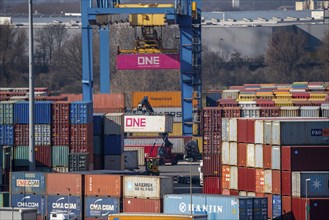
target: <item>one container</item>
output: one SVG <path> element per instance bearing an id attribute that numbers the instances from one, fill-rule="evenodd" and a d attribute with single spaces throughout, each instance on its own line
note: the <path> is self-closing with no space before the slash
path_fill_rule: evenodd
<path id="1" fill-rule="evenodd" d="M 255 170 L 256 174 L 256 188 L 255 192 L 258 193 L 264 193 L 264 186 L 265 182 L 264 175 L 264 170 L 262 169 L 257 169 Z"/>
<path id="2" fill-rule="evenodd" d="M 240 191 L 247 191 L 247 168 L 243 167 L 239 167 L 238 170 L 238 187 Z"/>
<path id="3" fill-rule="evenodd" d="M 158 214 L 142 213 L 144 214 L 138 213 L 121 213 L 119 214 L 111 214 L 108 216 L 108 220 L 138 220 L 142 219 L 155 220 L 206 220 L 208 216 L 204 215 L 183 215 L 163 214 L 160 213 Z"/>
<path id="4" fill-rule="evenodd" d="M 14 122 L 14 109 L 16 101 L 1 101 L 0 104 L 0 124 L 13 124 Z"/>
<path id="5" fill-rule="evenodd" d="M 295 106 L 284 106 L 280 107 L 280 117 L 299 117 L 300 115 L 299 108 L 301 107 Z"/>
<path id="6" fill-rule="evenodd" d="M 71 195 L 70 196 L 68 192 L 67 193 L 59 195 L 47 195 L 47 215 L 48 215 L 52 212 L 65 212 L 70 211 L 70 212 L 75 214 L 78 219 L 82 219 L 83 215 L 83 198 L 79 196 Z"/>
<path id="7" fill-rule="evenodd" d="M 67 146 L 53 146 L 51 147 L 52 153 L 52 167 L 68 167 L 69 163 L 68 164 L 69 154 L 69 147 Z"/>
<path id="8" fill-rule="evenodd" d="M 318 106 L 304 106 L 300 107 L 300 116 L 303 117 L 319 117 L 320 115 L 320 107 Z"/>
<path id="9" fill-rule="evenodd" d="M 229 142 L 229 128 L 230 130 L 229 123 L 229 119 L 227 118 L 222 118 L 222 140 L 226 142 Z"/>
<path id="10" fill-rule="evenodd" d="M 91 197 L 89 196 L 84 198 L 85 202 L 85 206 L 84 215 L 86 217 L 102 217 L 110 215 L 108 214 L 113 214 L 121 212 L 120 211 L 120 200 L 119 198 L 111 197 Z"/>
<path id="11" fill-rule="evenodd" d="M 83 187 L 84 185 L 83 183 L 84 177 L 82 174 L 68 173 L 47 173 L 46 178 L 47 183 L 46 187 L 46 191 L 47 195 L 67 195 L 69 194 L 74 196 L 78 196 L 82 195 L 83 191 Z"/>
<path id="12" fill-rule="evenodd" d="M 272 217 L 273 219 L 278 218 L 280 218 L 282 213 L 282 202 L 281 195 L 274 195 L 273 193 L 272 198 Z"/>
<path id="13" fill-rule="evenodd" d="M 35 156 L 36 166 L 45 167 L 51 167 L 52 165 L 52 158 L 51 153 L 52 155 L 52 150 L 50 146 L 35 146 L 34 150 L 35 152 Z M 64 156 L 66 155 L 61 155 Z"/>
<path id="14" fill-rule="evenodd" d="M 276 170 L 280 170 L 281 168 L 281 161 L 280 146 L 272 146 L 272 150 L 271 157 L 272 166 L 271 168 Z"/>
<path id="15" fill-rule="evenodd" d="M 123 170 L 124 168 L 124 161 L 122 155 L 104 155 L 104 169 L 109 170 Z"/>
<path id="16" fill-rule="evenodd" d="M 238 190 L 238 167 L 234 166 L 231 166 L 230 169 L 230 189 L 237 190 Z"/>
<path id="17" fill-rule="evenodd" d="M 291 196 L 291 185 L 292 187 L 291 172 L 289 171 L 282 171 L 281 174 L 282 192 L 281 190 L 282 194 L 282 195 Z"/>
<path id="18" fill-rule="evenodd" d="M 70 127 L 71 136 L 70 137 L 70 152 L 79 153 L 84 152 L 88 152 L 92 153 L 93 146 L 92 148 L 93 140 L 92 141 L 93 136 L 93 127 L 92 123 L 88 123 L 90 124 L 71 124 Z"/>
<path id="19" fill-rule="evenodd" d="M 230 118 L 229 121 L 229 141 L 236 142 L 237 142 L 237 137 L 238 129 L 237 122 L 237 118 Z"/>
<path id="20" fill-rule="evenodd" d="M 281 171 L 277 170 L 272 170 L 272 193 L 275 194 L 281 194 Z"/>
<path id="21" fill-rule="evenodd" d="M 272 167 L 272 149 L 271 145 L 263 145 L 263 163 L 264 169 L 271 169 Z"/>
<path id="22" fill-rule="evenodd" d="M 282 206 L 282 216 L 283 216 L 288 219 L 290 219 L 294 216 L 292 216 L 291 208 L 292 198 L 289 196 L 282 196 L 282 202 L 281 200 Z"/>
<path id="23" fill-rule="evenodd" d="M 181 107 L 181 92 L 179 91 L 155 91 L 157 92 L 151 91 L 138 91 L 132 93 L 132 107 L 137 107 L 141 100 L 146 96 L 148 97 L 148 101 L 149 101 L 152 107 Z"/>
<path id="24" fill-rule="evenodd" d="M 86 174 L 84 178 L 85 178 L 85 185 L 84 190 L 85 196 L 100 196 L 98 197 L 106 196 L 117 197 L 121 197 L 122 193 L 122 180 L 120 175 L 106 174 Z M 112 184 L 107 184 L 110 183 Z"/>
<path id="25" fill-rule="evenodd" d="M 238 129 L 238 133 L 237 140 L 238 142 L 249 143 L 254 143 L 255 139 L 255 122 L 254 120 L 246 119 L 238 119 L 237 123 Z"/>
<path id="26" fill-rule="evenodd" d="M 54 102 L 52 106 L 53 113 L 52 118 L 52 123 L 55 124 L 69 124 L 70 122 L 70 102 L 66 101 L 56 101 L 58 102 Z"/>
<path id="27" fill-rule="evenodd" d="M 166 194 L 173 193 L 173 180 L 171 177 L 167 177 L 159 176 L 161 177 L 141 176 L 124 176 L 123 179 L 123 197 L 128 198 L 140 198 L 144 199 L 148 198 L 157 199 L 164 198 L 162 197 Z"/>
<path id="28" fill-rule="evenodd" d="M 150 213 L 162 213 L 163 211 L 163 200 L 161 199 L 152 199 L 132 198 L 123 198 L 123 212 L 127 212 Z"/>
<path id="29" fill-rule="evenodd" d="M 157 108 L 153 108 L 154 113 L 157 114 L 167 114 L 173 117 L 173 122 L 182 122 L 182 108 L 180 107 L 155 107 Z M 131 111 L 134 113 L 136 112 L 137 114 L 137 108 L 135 108 Z"/>
<path id="30" fill-rule="evenodd" d="M 115 134 L 118 135 L 123 134 L 124 130 L 124 114 L 122 113 L 109 113 L 105 115 L 104 122 L 104 134 L 107 135 L 111 135 Z"/>
<path id="31" fill-rule="evenodd" d="M 42 172 L 29 172 L 23 171 L 25 172 L 12 172 L 11 175 L 11 193 L 14 194 L 45 194 L 46 190 L 46 173 Z"/>
<path id="32" fill-rule="evenodd" d="M 250 191 L 254 192 L 256 188 L 256 169 L 252 168 L 247 168 L 247 176 L 246 174 L 247 180 L 247 191 Z"/>
<path id="33" fill-rule="evenodd" d="M 89 153 L 70 153 L 69 156 L 69 170 L 70 172 L 79 171 L 88 171 L 89 169 L 89 157 L 90 157 Z"/>
<path id="34" fill-rule="evenodd" d="M 122 155 L 124 163 L 124 169 L 138 169 L 138 151 L 136 150 L 132 151 L 124 151 Z"/>
<path id="35" fill-rule="evenodd" d="M 203 193 L 206 194 L 221 194 L 222 192 L 221 179 L 220 177 L 216 177 L 206 176 L 203 181 Z"/>
<path id="36" fill-rule="evenodd" d="M 230 165 L 230 143 L 228 142 L 222 142 L 222 153 L 221 151 L 222 164 Z"/>
<path id="37" fill-rule="evenodd" d="M 124 131 L 127 132 L 152 132 L 157 133 L 172 132 L 173 130 L 173 120 L 171 116 L 167 115 L 141 115 L 143 116 L 137 115 L 125 115 L 124 118 Z"/>
<path id="38" fill-rule="evenodd" d="M 43 217 L 46 216 L 46 196 L 43 194 L 11 194 L 11 207 L 26 208 L 35 208 L 37 209 L 37 213 L 38 215 Z"/>
<path id="39" fill-rule="evenodd" d="M 267 219 L 268 209 L 268 203 L 267 198 L 254 198 L 253 201 L 253 219 Z"/>
<path id="40" fill-rule="evenodd" d="M 292 172 L 292 196 L 295 197 L 305 198 L 306 196 L 306 190 L 307 190 L 307 197 L 312 198 L 322 198 L 329 197 L 329 172 Z M 307 189 L 306 189 L 306 185 L 307 185 Z"/>
<path id="41" fill-rule="evenodd" d="M 70 123 L 73 124 L 87 124 L 92 122 L 93 121 L 93 117 L 92 112 L 93 104 L 92 102 L 84 101 L 74 101 L 76 102 L 71 102 L 70 107 Z"/>
<path id="42" fill-rule="evenodd" d="M 145 161 L 144 157 L 145 159 L 144 147 L 137 147 L 129 146 L 125 146 L 124 149 L 124 151 L 137 151 L 138 157 L 138 165 L 140 166 L 144 165 Z"/>

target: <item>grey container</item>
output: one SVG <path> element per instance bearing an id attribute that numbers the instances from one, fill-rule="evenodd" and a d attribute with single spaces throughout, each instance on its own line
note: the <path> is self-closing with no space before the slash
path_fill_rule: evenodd
<path id="1" fill-rule="evenodd" d="M 303 117 L 319 117 L 320 115 L 320 107 L 318 106 L 302 106 L 300 109 L 300 116 Z"/>
<path id="2" fill-rule="evenodd" d="M 28 220 L 37 219 L 37 208 L 26 208 L 8 207 L 2 207 L 4 208 L 0 208 L 0 219 L 7 219 L 24 220 Z"/>
<path id="3" fill-rule="evenodd" d="M 307 197 L 312 198 L 328 198 L 329 196 L 329 172 L 292 172 L 292 196 L 296 197 L 305 198 L 306 196 L 306 184 L 307 184 Z M 307 183 L 306 182 L 308 179 Z"/>

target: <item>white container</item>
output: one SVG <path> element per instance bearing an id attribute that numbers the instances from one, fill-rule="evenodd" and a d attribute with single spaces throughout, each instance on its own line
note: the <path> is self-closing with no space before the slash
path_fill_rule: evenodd
<path id="1" fill-rule="evenodd" d="M 280 146 L 272 146 L 272 159 L 271 157 L 272 163 L 272 167 L 270 167 L 274 170 L 280 170 L 281 159 L 279 158 L 281 158 L 280 155 Z"/>
<path id="2" fill-rule="evenodd" d="M 319 117 L 320 113 L 320 107 L 318 106 L 302 106 L 300 109 L 300 116 L 303 117 Z"/>
<path id="3" fill-rule="evenodd" d="M 264 143 L 267 144 L 272 144 L 272 121 L 270 121 L 266 120 L 265 122 L 264 120 Z"/>
<path id="4" fill-rule="evenodd" d="M 237 147 L 237 143 L 235 142 L 230 142 L 229 147 L 230 148 L 229 153 L 229 163 L 230 165 L 234 165 L 237 166 L 238 156 Z"/>
<path id="5" fill-rule="evenodd" d="M 230 189 L 237 190 L 238 190 L 238 168 L 235 166 L 231 166 L 230 169 Z"/>
<path id="6" fill-rule="evenodd" d="M 250 197 L 256 197 L 256 193 L 254 192 L 247 192 L 247 196 Z"/>
<path id="7" fill-rule="evenodd" d="M 255 167 L 258 168 L 263 168 L 263 145 L 261 144 L 256 144 L 255 147 Z"/>
<path id="8" fill-rule="evenodd" d="M 173 128 L 173 119 L 171 116 L 167 115 L 125 115 L 124 118 L 124 132 L 150 132 L 159 133 L 172 132 Z"/>
<path id="9" fill-rule="evenodd" d="M 255 145 L 253 144 L 247 144 L 247 159 L 246 163 L 247 167 L 255 167 Z"/>
<path id="10" fill-rule="evenodd" d="M 280 145 L 280 121 L 272 121 L 272 130 L 271 128 L 272 133 L 271 144 L 276 145 Z"/>
<path id="11" fill-rule="evenodd" d="M 173 181 L 172 177 L 156 176 L 158 177 L 150 176 L 123 176 L 123 197 L 126 198 L 131 198 L 154 199 L 161 199 L 166 194 L 172 194 L 173 192 Z"/>
<path id="12" fill-rule="evenodd" d="M 125 145 L 124 150 L 125 151 L 136 151 L 137 149 L 138 159 L 138 164 L 139 166 L 143 166 L 145 163 L 145 159 L 144 161 L 145 156 L 144 147 L 126 147 Z"/>
<path id="13" fill-rule="evenodd" d="M 322 117 L 328 117 L 329 119 L 329 107 L 327 106 L 323 106 L 325 107 L 321 107 L 321 113 Z"/>
<path id="14" fill-rule="evenodd" d="M 245 117 L 252 118 L 260 117 L 260 107 L 244 107 L 241 112 L 242 112 L 242 113 L 241 117 Z"/>
<path id="15" fill-rule="evenodd" d="M 300 116 L 299 111 L 300 107 L 298 106 L 284 106 L 280 107 L 280 117 L 298 117 Z"/>
<path id="16" fill-rule="evenodd" d="M 222 141 L 227 141 L 228 143 L 229 139 L 229 118 L 222 118 Z"/>
<path id="17" fill-rule="evenodd" d="M 124 115 L 123 113 L 122 113 L 109 113 L 105 115 L 104 122 L 104 133 L 105 135 L 114 134 L 123 134 Z"/>
<path id="18" fill-rule="evenodd" d="M 173 117 L 173 122 L 182 122 L 182 108 L 178 107 L 162 107 L 164 108 L 158 107 L 160 108 L 153 108 L 154 113 L 157 114 L 167 114 Z M 137 108 L 132 109 L 133 113 L 137 112 Z"/>
<path id="19" fill-rule="evenodd" d="M 264 193 L 272 193 L 272 170 L 264 170 Z"/>
<path id="20" fill-rule="evenodd" d="M 124 163 L 124 169 L 138 169 L 138 150 L 134 150 L 132 151 L 124 151 L 122 155 Z"/>
<path id="21" fill-rule="evenodd" d="M 104 155 L 104 169 L 107 170 L 123 170 L 124 168 L 124 161 L 122 155 Z"/>
<path id="22" fill-rule="evenodd" d="M 245 107 L 256 107 L 256 101 L 239 101 L 238 103 L 240 107 L 244 108 Z"/>
<path id="23" fill-rule="evenodd" d="M 237 99 L 239 94 L 239 90 L 224 90 L 222 93 L 222 99 Z"/>
<path id="24" fill-rule="evenodd" d="M 230 163 L 230 146 L 229 142 L 222 142 L 222 164 L 229 165 Z"/>
<path id="25" fill-rule="evenodd" d="M 247 196 L 247 192 L 245 191 L 239 191 L 239 196 Z"/>
<path id="26" fill-rule="evenodd" d="M 255 143 L 259 144 L 263 144 L 264 142 L 264 121 L 262 120 L 255 120 L 255 129 L 254 127 L 255 133 Z"/>
<path id="27" fill-rule="evenodd" d="M 230 118 L 229 121 L 229 141 L 236 142 L 237 142 L 237 118 Z"/>

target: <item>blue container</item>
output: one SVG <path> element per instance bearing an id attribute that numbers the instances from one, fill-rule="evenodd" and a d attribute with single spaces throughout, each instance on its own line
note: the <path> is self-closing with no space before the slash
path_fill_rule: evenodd
<path id="1" fill-rule="evenodd" d="M 294 178 L 291 180 L 297 180 L 295 185 L 294 181 L 292 185 L 293 189 L 293 192 L 299 192 L 299 193 L 298 197 L 305 198 L 306 196 L 306 179 L 310 179 L 307 185 L 307 194 L 309 198 L 329 198 L 329 172 L 300 172 L 299 178 Z M 328 154 L 328 158 L 329 160 L 329 156 Z M 294 189 L 295 187 L 296 185 L 296 189 Z"/>
<path id="2" fill-rule="evenodd" d="M 93 138 L 93 154 L 96 155 L 100 155 L 104 154 L 102 153 L 104 148 L 103 147 L 103 141 L 102 137 L 97 135 L 98 136 L 94 135 Z"/>
<path id="3" fill-rule="evenodd" d="M 215 92 L 217 93 L 207 93 L 206 96 L 206 107 L 217 107 L 218 105 L 217 101 L 221 98 L 221 93 L 219 92 Z"/>
<path id="4" fill-rule="evenodd" d="M 281 196 L 279 195 L 272 195 L 272 215 L 273 219 L 281 219 L 282 208 L 281 201 Z"/>
<path id="5" fill-rule="evenodd" d="M 46 190 L 46 173 L 42 172 L 33 172 L 24 171 L 20 172 L 12 172 L 11 179 L 11 193 L 16 194 L 45 194 Z"/>
<path id="6" fill-rule="evenodd" d="M 47 213 L 49 213 L 57 211 L 69 211 L 77 216 L 77 219 L 82 219 L 82 213 L 83 209 L 82 205 L 82 201 L 81 197 L 77 196 L 59 195 L 48 195 L 47 198 Z"/>
<path id="7" fill-rule="evenodd" d="M 119 155 L 123 153 L 124 145 L 124 140 L 123 135 L 104 135 L 104 155 Z"/>
<path id="8" fill-rule="evenodd" d="M 267 220 L 268 218 L 268 200 L 265 196 L 264 198 L 254 198 L 253 201 L 253 207 L 254 219 L 263 220 Z"/>
<path id="9" fill-rule="evenodd" d="M 120 200 L 119 198 L 111 197 L 85 197 L 85 217 L 102 217 L 110 215 L 108 214 L 113 214 L 121 212 L 120 211 Z"/>
<path id="10" fill-rule="evenodd" d="M 36 101 L 34 107 L 34 116 L 35 124 L 51 124 L 52 112 L 52 101 Z M 18 124 L 28 124 L 29 122 L 29 102 L 27 101 L 20 101 L 15 104 L 14 113 L 14 122 Z"/>
<path id="11" fill-rule="evenodd" d="M 11 194 L 11 206 L 15 207 L 24 208 L 37 208 L 38 215 L 42 216 L 46 216 L 46 202 L 45 195 L 29 194 Z"/>
<path id="12" fill-rule="evenodd" d="M 92 102 L 82 101 L 75 101 L 77 102 L 72 102 L 70 105 L 70 120 L 71 124 L 87 124 L 92 122 L 93 120 L 93 107 Z"/>
<path id="13" fill-rule="evenodd" d="M 225 196 L 221 195 L 199 194 L 194 194 L 192 197 L 192 206 L 191 203 L 191 199 L 190 194 L 168 194 L 170 195 L 165 195 L 163 203 L 164 205 L 164 213 L 171 214 L 190 214 L 192 209 L 192 214 L 207 214 L 209 220 L 214 220 L 212 219 L 221 220 L 227 220 L 244 219 L 248 219 L 252 220 L 254 215 L 253 210 L 253 198 L 251 197 Z"/>
<path id="14" fill-rule="evenodd" d="M 94 135 L 99 135 L 99 136 L 103 135 L 104 119 L 105 114 L 99 113 L 94 113 L 93 116 L 93 126 L 94 130 L 93 128 Z"/>
<path id="15" fill-rule="evenodd" d="M 0 145 L 10 145 L 8 146 L 14 145 L 14 129 L 13 125 L 0 125 Z"/>

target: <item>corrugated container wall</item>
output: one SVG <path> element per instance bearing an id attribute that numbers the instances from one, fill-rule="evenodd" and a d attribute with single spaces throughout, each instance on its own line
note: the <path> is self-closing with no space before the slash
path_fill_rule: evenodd
<path id="1" fill-rule="evenodd" d="M 73 124 L 87 124 L 92 122 L 93 121 L 93 117 L 92 113 L 93 109 L 93 104 L 92 102 L 82 101 L 75 101 L 77 102 L 72 102 L 70 106 L 70 123 Z"/>
<path id="2" fill-rule="evenodd" d="M 71 213 L 73 213 L 76 215 L 77 219 L 82 219 L 83 215 L 83 208 L 84 210 L 83 203 L 83 198 L 80 196 L 72 195 L 68 195 L 68 188 L 67 190 L 65 186 L 66 192 L 65 194 L 55 195 L 47 195 L 47 214 L 49 213 L 58 211 L 65 212 L 69 209 Z"/>
<path id="3" fill-rule="evenodd" d="M 85 175 L 85 196 L 100 196 L 98 197 L 106 196 L 117 197 L 121 197 L 122 193 L 122 180 L 120 175 L 99 174 L 99 175 L 94 174 L 94 175 L 90 174 L 86 174 L 88 175 Z"/>
<path id="4" fill-rule="evenodd" d="M 133 198 L 123 198 L 123 212 L 130 213 L 128 212 L 139 213 L 162 213 L 163 211 L 163 200 L 161 199 L 151 199 Z"/>
<path id="5" fill-rule="evenodd" d="M 12 125 L 0 125 L 0 145 L 13 145 L 14 143 L 14 126 Z"/>
<path id="6" fill-rule="evenodd" d="M 101 218 L 110 214 L 120 213 L 120 198 L 108 197 L 102 197 L 96 196 L 98 197 L 85 197 L 84 200 L 85 204 L 84 215 L 86 217 L 94 217 Z"/>
<path id="7" fill-rule="evenodd" d="M 83 192 L 84 180 L 84 178 L 82 174 L 67 173 L 48 173 L 46 176 L 47 185 L 46 186 L 46 191 L 47 195 L 66 195 L 68 194 L 81 196 Z"/>
<path id="8" fill-rule="evenodd" d="M 68 167 L 69 165 L 68 161 L 69 157 L 69 147 L 67 146 L 52 146 L 52 167 Z"/>
<path id="9" fill-rule="evenodd" d="M 59 102 L 54 102 L 52 106 L 53 113 L 52 116 L 52 123 L 57 124 L 69 124 L 70 122 L 70 102 L 65 101 L 61 101 Z"/>
<path id="10" fill-rule="evenodd" d="M 37 215 L 43 218 L 44 217 L 46 216 L 46 198 L 44 195 L 40 194 L 33 194 L 26 193 L 22 194 L 11 194 L 11 207 L 28 208 L 36 208 L 37 210 Z"/>
<path id="11" fill-rule="evenodd" d="M 14 194 L 29 194 L 27 193 L 36 194 L 45 194 L 46 190 L 46 173 L 40 172 L 12 172 L 11 175 L 11 192 Z"/>
<path id="12" fill-rule="evenodd" d="M 142 91 L 138 92 L 133 92 L 132 95 L 132 107 L 138 107 L 139 102 L 145 97 L 143 96 L 148 96 L 148 100 L 150 103 L 152 107 L 181 107 L 181 92 L 179 91 L 160 91 L 156 92 L 146 91 Z"/>
<path id="13" fill-rule="evenodd" d="M 14 122 L 14 108 L 16 101 L 1 101 L 0 104 L 0 124 L 13 124 Z"/>
<path id="14" fill-rule="evenodd" d="M 307 186 L 307 196 L 310 198 L 324 198 L 329 197 L 329 172 L 292 172 L 292 196 L 296 197 L 305 198 L 306 196 L 306 180 L 309 179 Z"/>
<path id="15" fill-rule="evenodd" d="M 104 122 L 105 114 L 99 113 L 94 113 L 93 116 L 93 132 L 94 136 L 99 136 L 103 135 L 104 127 Z"/>
<path id="16" fill-rule="evenodd" d="M 35 108 L 34 119 L 36 124 L 49 124 L 51 123 L 52 115 L 52 103 L 54 102 L 48 101 L 44 101 L 40 102 L 38 101 L 36 102 L 35 103 Z M 20 124 L 28 124 L 29 122 L 29 103 L 30 102 L 26 101 L 15 102 L 14 113 L 14 122 Z"/>

